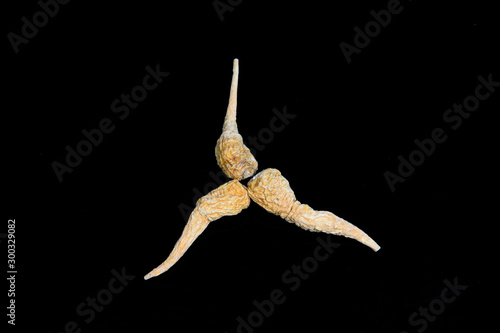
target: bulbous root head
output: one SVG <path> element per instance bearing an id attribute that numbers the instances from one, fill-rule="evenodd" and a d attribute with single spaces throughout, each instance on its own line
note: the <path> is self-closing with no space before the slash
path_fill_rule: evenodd
<path id="1" fill-rule="evenodd" d="M 146 275 L 144 278 L 146 280 L 159 275 L 165 272 L 177 262 L 201 233 L 203 232 L 210 222 L 214 221 L 224 216 L 235 215 L 248 207 L 250 203 L 250 199 L 246 188 L 236 180 L 232 180 L 212 191 L 198 200 L 195 208 L 191 214 L 181 236 L 174 246 L 174 248 L 166 260 L 159 266 Z"/>
<path id="2" fill-rule="evenodd" d="M 310 231 L 323 232 L 352 238 L 370 247 L 376 252 L 381 248 L 378 244 L 359 228 L 337 216 L 330 212 L 324 211 L 316 211 L 309 206 L 301 203 L 296 200 L 295 195 L 288 182 L 277 169 L 265 169 L 253 177 L 248 184 L 248 191 L 251 199 L 268 211 L 283 218 L 287 221 L 293 223 L 302 228 Z"/>
<path id="3" fill-rule="evenodd" d="M 238 59 L 235 59 L 233 66 L 233 75 L 230 93 L 229 103 L 223 127 L 223 132 L 216 144 L 215 153 L 218 164 L 226 176 L 232 179 L 242 180 L 252 176 L 258 168 L 258 164 L 255 158 L 244 144 L 241 136 L 238 131 L 236 120 L 237 96 L 237 91 L 239 71 L 239 66 Z"/>

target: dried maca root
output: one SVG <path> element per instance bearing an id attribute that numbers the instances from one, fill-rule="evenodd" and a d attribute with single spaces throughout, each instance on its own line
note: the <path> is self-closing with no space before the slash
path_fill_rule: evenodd
<path id="1" fill-rule="evenodd" d="M 159 275 L 166 271 L 178 261 L 196 239 L 205 229 L 211 221 L 214 221 L 224 216 L 235 215 L 248 207 L 250 203 L 250 199 L 246 188 L 236 179 L 222 185 L 199 199 L 185 227 L 181 236 L 174 246 L 174 248 L 166 260 L 159 266 L 145 276 L 145 280 Z"/>
<path id="2" fill-rule="evenodd" d="M 251 199 L 268 211 L 283 218 L 287 221 L 295 224 L 304 229 L 312 231 L 328 233 L 352 238 L 370 247 L 377 252 L 381 247 L 359 228 L 328 211 L 316 211 L 306 204 L 302 204 L 297 200 L 288 182 L 277 169 L 270 168 L 262 171 L 253 177 L 248 183 L 248 191 Z"/>
<path id="3" fill-rule="evenodd" d="M 216 159 L 218 164 L 226 176 L 232 179 L 242 180 L 252 176 L 258 168 L 258 164 L 255 158 L 244 144 L 241 136 L 238 131 L 236 120 L 237 92 L 239 69 L 238 59 L 234 59 L 233 74 L 229 103 L 223 127 L 223 132 L 217 142 L 215 150 Z"/>

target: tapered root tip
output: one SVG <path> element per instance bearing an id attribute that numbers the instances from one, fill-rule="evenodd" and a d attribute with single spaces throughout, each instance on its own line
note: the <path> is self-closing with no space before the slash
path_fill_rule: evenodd
<path id="1" fill-rule="evenodd" d="M 146 275 L 144 276 L 144 280 L 148 280 L 149 279 L 157 276 L 160 275 L 166 271 L 168 269 L 164 269 L 166 268 L 160 266 L 159 268 L 156 268 Z"/>
<path id="2" fill-rule="evenodd" d="M 380 250 L 380 246 L 374 242 L 375 243 L 371 246 L 370 247 L 376 252 L 378 252 Z"/>
<path id="3" fill-rule="evenodd" d="M 380 250 L 380 246 L 372 239 L 370 237 L 363 233 L 364 234 L 360 237 L 352 237 L 367 246 L 369 247 L 376 252 Z"/>
<path id="4" fill-rule="evenodd" d="M 336 227 L 341 230 L 339 234 L 354 239 L 363 244 L 369 247 L 376 252 L 380 249 L 380 246 L 370 237 L 363 231 L 354 225 L 342 219 L 337 219 L 338 226 Z"/>

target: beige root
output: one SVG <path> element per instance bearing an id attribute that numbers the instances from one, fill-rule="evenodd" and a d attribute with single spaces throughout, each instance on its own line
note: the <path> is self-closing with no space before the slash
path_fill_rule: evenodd
<path id="1" fill-rule="evenodd" d="M 246 188 L 236 180 L 232 180 L 212 191 L 198 200 L 195 208 L 191 214 L 181 236 L 174 246 L 174 248 L 166 260 L 159 266 L 153 270 L 144 277 L 145 280 L 162 274 L 175 264 L 182 256 L 196 239 L 205 229 L 211 221 L 214 221 L 224 216 L 235 215 L 248 207 L 250 203 L 250 199 Z"/>
<path id="2" fill-rule="evenodd" d="M 287 180 L 275 169 L 267 169 L 254 176 L 248 183 L 248 189 L 238 181 L 253 176 L 257 170 L 258 164 L 255 158 L 244 144 L 241 136 L 238 132 L 236 120 L 237 92 L 239 69 L 238 59 L 234 59 L 233 74 L 229 102 L 222 133 L 216 144 L 215 151 L 217 162 L 224 174 L 233 180 L 221 186 L 198 200 L 196 205 L 180 237 L 167 259 L 159 266 L 145 276 L 146 280 L 159 275 L 166 271 L 178 261 L 201 233 L 203 232 L 210 222 L 229 215 L 236 215 L 249 206 L 251 199 L 270 212 L 281 217 L 287 221 L 307 230 L 328 233 L 352 238 L 370 247 L 377 252 L 381 247 L 359 228 L 328 211 L 316 211 L 309 206 L 298 201 Z"/>
<path id="3" fill-rule="evenodd" d="M 215 150 L 216 159 L 218 164 L 226 176 L 232 179 L 242 180 L 252 176 L 257 170 L 258 164 L 255 158 L 244 144 L 241 136 L 238 131 L 236 120 L 237 96 L 237 91 L 239 71 L 239 66 L 238 59 L 235 59 L 233 65 L 233 75 L 230 94 L 229 104 L 226 115 L 223 128 L 223 132 L 217 142 Z"/>
<path id="4" fill-rule="evenodd" d="M 288 182 L 277 169 L 265 169 L 253 177 L 248 184 L 248 191 L 251 199 L 271 213 L 278 215 L 289 222 L 294 223 L 304 229 L 312 231 L 328 233 L 352 238 L 370 247 L 377 252 L 381 247 L 359 228 L 330 212 L 324 211 L 316 211 L 309 206 L 301 203 L 295 199 L 295 195 Z"/>

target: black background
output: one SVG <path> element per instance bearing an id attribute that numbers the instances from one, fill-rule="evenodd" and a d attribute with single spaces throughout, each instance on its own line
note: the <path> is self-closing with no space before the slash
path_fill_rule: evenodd
<path id="1" fill-rule="evenodd" d="M 362 28 L 373 19 L 369 11 L 387 9 L 387 1 L 295 2 L 246 1 L 225 12 L 222 22 L 211 1 L 187 2 L 69 2 L 16 54 L 5 37 L 6 75 L 4 114 L 12 117 L 6 121 L 5 177 L 7 182 L 4 226 L 9 218 L 16 218 L 17 277 L 16 284 L 16 329 L 35 328 L 41 332 L 62 332 L 68 321 L 75 321 L 83 332 L 159 331 L 168 332 L 236 332 L 238 315 L 245 318 L 256 309 L 251 302 L 267 300 L 272 289 L 283 289 L 286 299 L 254 332 L 308 331 L 313 332 L 417 332 L 407 318 L 440 297 L 446 278 L 469 287 L 427 327 L 426 332 L 457 332 L 470 325 L 483 330 L 494 312 L 489 302 L 494 265 L 492 229 L 499 218 L 492 213 L 497 201 L 495 190 L 497 122 L 493 120 L 499 99 L 497 91 L 454 131 L 442 120 L 445 111 L 474 93 L 480 75 L 500 82 L 497 21 L 493 20 L 493 8 L 479 1 L 436 3 L 428 1 L 402 1 L 403 10 L 348 64 L 338 44 L 353 43 L 355 25 Z M 277 167 L 289 181 L 298 200 L 320 210 L 330 210 L 364 230 L 383 247 L 376 253 L 352 239 L 332 237 L 341 246 L 292 292 L 281 275 L 313 254 L 319 234 L 305 231 L 270 214 L 254 203 L 238 215 L 213 222 L 175 266 L 159 277 L 146 281 L 141 278 L 166 258 L 186 223 L 178 207 L 183 204 L 192 206 L 194 191 L 213 181 L 209 172 L 219 173 L 213 150 L 221 131 L 228 100 L 233 58 L 241 60 L 238 99 L 238 127 L 244 139 L 268 127 L 276 108 L 297 116 L 256 155 L 260 170 Z M 399 155 L 408 156 L 415 148 L 414 139 L 426 139 L 436 127 L 444 128 L 448 139 L 392 193 L 384 177 L 385 171 L 397 172 Z M 67 144 L 73 148 L 83 139 L 82 130 L 95 128 L 102 118 L 111 118 L 116 129 L 59 183 L 51 165 L 54 161 L 64 162 Z M 147 65 L 171 74 L 123 121 L 110 108 L 112 101 L 142 82 Z M 88 324 L 75 312 L 78 305 L 108 286 L 114 269 L 136 277 Z M 35 1 L 25 1 L 4 12 L 5 32 L 20 33 L 23 15 L 29 18 L 41 8 Z"/>

